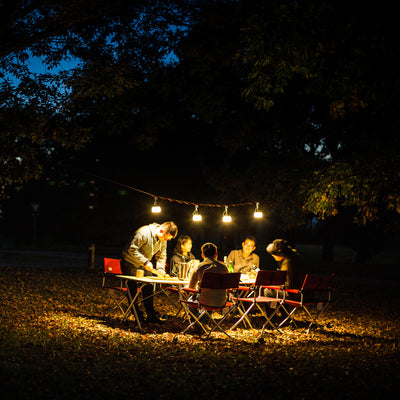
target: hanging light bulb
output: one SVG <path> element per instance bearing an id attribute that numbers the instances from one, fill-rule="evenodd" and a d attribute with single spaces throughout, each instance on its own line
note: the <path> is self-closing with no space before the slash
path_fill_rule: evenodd
<path id="1" fill-rule="evenodd" d="M 263 213 L 259 210 L 259 201 L 258 203 L 257 201 L 256 206 L 254 213 L 254 218 L 261 218 L 263 217 Z"/>
<path id="2" fill-rule="evenodd" d="M 160 213 L 161 211 L 161 207 L 157 205 L 157 197 L 154 198 L 154 203 L 152 207 L 152 212 L 155 213 Z"/>
<path id="3" fill-rule="evenodd" d="M 230 215 L 228 215 L 228 206 L 225 206 L 225 209 L 223 215 L 222 221 L 226 223 L 232 221 L 232 219 Z"/>
<path id="4" fill-rule="evenodd" d="M 193 220 L 194 221 L 199 222 L 197 221 L 202 221 L 202 215 L 198 213 L 198 205 L 195 205 L 195 209 L 192 216 Z"/>

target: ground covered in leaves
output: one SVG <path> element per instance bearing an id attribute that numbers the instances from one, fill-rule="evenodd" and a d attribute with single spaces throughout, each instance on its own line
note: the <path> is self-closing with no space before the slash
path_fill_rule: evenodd
<path id="1" fill-rule="evenodd" d="M 104 318 L 102 313 L 112 305 L 105 291 L 101 290 L 102 272 L 76 268 L 0 266 L 0 390 L 3 399 L 87 399 L 120 398 L 203 399 L 218 398 L 235 399 L 263 398 L 274 399 L 381 399 L 399 389 L 400 374 L 399 327 L 400 284 L 396 281 L 357 280 L 339 275 L 336 280 L 335 301 L 320 320 L 321 324 L 306 335 L 302 325 L 303 313 L 298 316 L 299 328 L 286 327 L 281 335 L 270 331 L 266 331 L 264 344 L 257 341 L 260 330 L 237 329 L 231 332 L 234 339 L 230 340 L 217 332 L 207 341 L 195 334 L 179 334 L 184 327 L 182 320 L 171 317 L 163 325 L 147 324 L 141 333 L 132 320 L 122 323 L 116 313 Z M 165 305 L 158 302 L 157 307 L 166 310 Z"/>

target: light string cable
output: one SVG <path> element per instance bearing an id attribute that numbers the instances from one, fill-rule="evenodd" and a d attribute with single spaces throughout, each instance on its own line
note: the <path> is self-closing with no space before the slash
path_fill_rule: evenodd
<path id="1" fill-rule="evenodd" d="M 222 207 L 222 208 L 243 206 L 255 204 L 259 202 L 249 202 L 230 204 L 201 203 L 197 203 L 188 201 L 165 197 L 151 193 L 116 181 L 114 180 L 81 170 L 81 172 L 101 180 L 107 181 L 116 185 L 130 189 L 149 196 L 154 198 L 156 200 L 160 199 L 165 200 L 171 202 L 175 202 L 180 204 L 196 206 L 200 207 Z"/>

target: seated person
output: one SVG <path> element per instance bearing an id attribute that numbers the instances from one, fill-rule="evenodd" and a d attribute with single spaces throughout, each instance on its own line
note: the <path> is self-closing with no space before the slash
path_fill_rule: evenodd
<path id="1" fill-rule="evenodd" d="M 255 248 L 256 239 L 252 236 L 247 236 L 242 243 L 242 249 L 236 250 L 232 250 L 229 254 L 227 258 L 227 265 L 229 265 L 229 262 L 232 261 L 233 268 L 233 272 L 238 272 L 246 274 L 252 273 L 251 272 L 256 269 L 259 270 L 259 256 L 253 252 Z"/>
<path id="2" fill-rule="evenodd" d="M 282 239 L 276 239 L 266 247 L 267 252 L 271 254 L 273 258 L 277 261 L 277 270 L 287 271 L 287 275 L 285 285 L 285 289 L 297 289 L 301 288 L 303 282 L 306 274 L 302 265 L 301 259 L 297 250 L 289 246 L 287 241 Z"/>
<path id="3" fill-rule="evenodd" d="M 217 260 L 218 255 L 217 250 L 217 246 L 212 243 L 206 243 L 202 245 L 201 250 L 203 261 L 195 268 L 193 270 L 189 279 L 189 288 L 195 289 L 200 285 L 204 272 L 223 273 L 228 273 L 228 269 L 224 264 Z M 202 295 L 207 299 L 206 302 L 208 305 L 217 307 L 224 306 L 227 298 L 227 291 L 224 289 L 202 289 Z"/>
<path id="4" fill-rule="evenodd" d="M 266 250 L 277 262 L 277 270 L 287 271 L 285 286 L 286 289 L 299 289 L 302 285 L 306 274 L 302 264 L 300 256 L 297 250 L 288 245 L 288 241 L 281 239 L 276 239 L 267 246 Z M 271 289 L 264 289 L 264 295 L 266 296 L 275 297 L 278 293 L 278 297 L 282 298 L 284 293 L 280 290 L 278 291 Z M 290 295 L 286 294 L 286 297 L 292 297 L 297 300 L 298 295 Z M 290 312 L 292 307 L 285 304 L 286 311 Z M 273 311 L 266 308 L 267 313 Z M 278 316 L 274 319 L 277 320 Z"/>
<path id="5" fill-rule="evenodd" d="M 169 274 L 172 276 L 178 276 L 179 268 L 182 263 L 189 263 L 189 261 L 194 260 L 195 256 L 191 253 L 192 245 L 192 241 L 190 237 L 186 235 L 181 235 L 178 239 L 171 258 L 169 263 L 170 267 Z"/>

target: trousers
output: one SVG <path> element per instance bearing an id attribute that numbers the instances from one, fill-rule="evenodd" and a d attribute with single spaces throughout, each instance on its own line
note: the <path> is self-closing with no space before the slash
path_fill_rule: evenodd
<path id="1" fill-rule="evenodd" d="M 154 292 L 153 285 L 149 284 L 144 284 L 141 289 L 143 300 L 143 304 L 146 312 L 149 317 L 155 314 L 154 305 L 154 295 L 153 297 Z M 121 270 L 124 275 L 136 276 L 137 267 L 133 265 L 122 259 L 121 260 Z M 132 297 L 136 295 L 138 288 L 137 282 L 129 280 L 127 284 Z M 135 308 L 140 311 L 139 302 L 138 297 L 137 297 L 134 304 Z"/>

